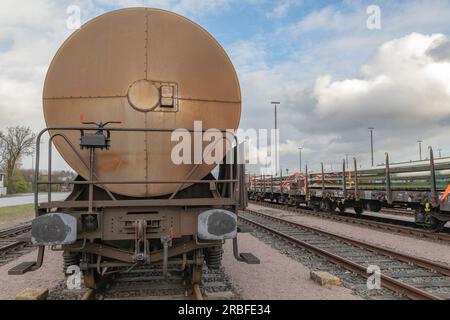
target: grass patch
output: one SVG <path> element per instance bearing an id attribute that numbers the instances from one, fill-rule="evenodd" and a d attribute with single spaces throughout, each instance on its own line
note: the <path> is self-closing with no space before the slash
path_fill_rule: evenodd
<path id="1" fill-rule="evenodd" d="M 0 223 L 6 222 L 10 222 L 16 220 L 24 219 L 29 217 L 31 219 L 34 215 L 34 204 L 24 204 L 26 205 L 21 205 L 5 207 L 0 207 Z"/>

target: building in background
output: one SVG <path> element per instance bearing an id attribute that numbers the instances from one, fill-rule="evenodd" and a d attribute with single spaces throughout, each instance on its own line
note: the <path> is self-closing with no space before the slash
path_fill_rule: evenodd
<path id="1" fill-rule="evenodd" d="M 5 196 L 7 192 L 7 188 L 5 187 L 4 186 L 5 177 L 2 171 L 0 171 L 0 196 Z"/>

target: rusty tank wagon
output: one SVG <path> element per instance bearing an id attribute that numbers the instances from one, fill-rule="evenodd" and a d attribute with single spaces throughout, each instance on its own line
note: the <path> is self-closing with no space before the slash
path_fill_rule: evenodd
<path id="1" fill-rule="evenodd" d="M 67 39 L 55 56 L 48 70 L 43 93 L 43 108 L 47 127 L 38 136 L 36 146 L 35 206 L 36 216 L 32 223 L 31 241 L 39 248 L 37 261 L 23 263 L 10 270 L 10 274 L 21 274 L 39 269 L 42 264 L 46 247 L 64 252 L 64 266 L 77 265 L 83 273 L 85 285 L 95 289 L 102 275 L 147 265 L 158 266 L 166 278 L 172 269 L 181 270 L 193 284 L 201 282 L 203 262 L 213 269 L 220 265 L 224 240 L 232 239 L 234 255 L 239 261 L 257 262 L 251 254 L 238 254 L 237 223 L 238 210 L 245 207 L 247 195 L 244 176 L 244 166 L 234 161 L 223 161 L 216 178 L 211 172 L 218 166 L 201 162 L 174 164 L 171 155 L 175 143 L 170 135 L 179 128 L 194 135 L 213 129 L 221 132 L 238 127 L 241 113 L 241 96 L 238 78 L 228 55 L 212 36 L 192 21 L 170 12 L 147 8 L 129 8 L 115 11 L 99 16 L 84 25 Z M 73 191 L 65 201 L 52 201 L 51 186 L 60 182 L 40 177 L 40 140 L 45 133 L 49 135 L 49 150 L 48 173 L 52 170 L 52 143 L 68 164 L 79 174 L 73 182 Z M 48 200 L 39 204 L 37 191 L 41 185 L 47 186 Z M 233 144 L 224 145 L 224 153 L 235 154 Z M 201 132 L 194 128 L 194 121 L 202 121 Z M 196 148 L 203 152 L 207 144 L 203 144 Z"/>

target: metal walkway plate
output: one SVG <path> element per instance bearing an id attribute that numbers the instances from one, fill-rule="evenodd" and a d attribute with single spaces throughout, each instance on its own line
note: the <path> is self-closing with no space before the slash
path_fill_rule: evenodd
<path id="1" fill-rule="evenodd" d="M 247 264 L 260 264 L 260 260 L 255 256 L 251 253 L 241 253 L 240 256 Z"/>
<path id="2" fill-rule="evenodd" d="M 12 268 L 8 271 L 8 275 L 22 275 L 29 271 L 36 263 L 37 262 L 23 262 L 18 265 Z"/>

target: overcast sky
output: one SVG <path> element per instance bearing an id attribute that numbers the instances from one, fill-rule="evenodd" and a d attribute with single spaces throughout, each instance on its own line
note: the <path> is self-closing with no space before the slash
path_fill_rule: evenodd
<path id="1" fill-rule="evenodd" d="M 27 125 L 38 131 L 44 127 L 41 96 L 44 78 L 49 64 L 59 46 L 74 31 L 67 28 L 67 8 L 72 5 L 79 5 L 83 23 L 100 14 L 123 7 L 138 6 L 158 7 L 174 11 L 188 17 L 206 28 L 222 45 L 231 57 L 239 75 L 243 97 L 243 111 L 241 124 L 242 128 L 273 128 L 273 108 L 269 101 L 280 101 L 279 119 L 281 146 L 281 167 L 298 170 L 298 146 L 304 147 L 303 159 L 316 169 L 321 161 L 337 164 L 348 154 L 355 156 L 364 166 L 370 163 L 369 127 L 375 127 L 375 162 L 382 163 L 385 152 L 389 152 L 393 161 L 418 159 L 417 139 L 423 140 L 424 154 L 427 145 L 442 149 L 443 156 L 450 156 L 450 141 L 448 137 L 450 121 L 450 1 L 329 1 L 295 0 L 156 0 L 150 1 L 128 0 L 81 0 L 77 1 L 45 0 L 0 0 L 0 130 L 12 125 Z M 369 29 L 367 9 L 373 3 L 381 9 L 381 29 Z M 31 159 L 25 159 L 24 166 L 31 167 Z M 63 168 L 62 161 L 58 161 L 58 167 Z"/>

